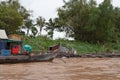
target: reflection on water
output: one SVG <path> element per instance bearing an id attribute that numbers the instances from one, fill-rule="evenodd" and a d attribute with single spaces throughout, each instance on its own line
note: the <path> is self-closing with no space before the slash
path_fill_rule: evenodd
<path id="1" fill-rule="evenodd" d="M 52 62 L 40 62 L 30 63 L 12 64 L 0 64 L 0 80 L 120 80 L 120 59 L 118 58 L 70 58 L 68 59 L 56 59 Z"/>

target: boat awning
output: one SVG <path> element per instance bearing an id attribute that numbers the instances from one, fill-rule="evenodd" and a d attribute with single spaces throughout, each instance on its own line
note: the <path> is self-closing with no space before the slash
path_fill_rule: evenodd
<path id="1" fill-rule="evenodd" d="M 0 28 L 0 39 L 8 39 L 7 35 L 6 34 L 5 30 L 1 30 Z"/>

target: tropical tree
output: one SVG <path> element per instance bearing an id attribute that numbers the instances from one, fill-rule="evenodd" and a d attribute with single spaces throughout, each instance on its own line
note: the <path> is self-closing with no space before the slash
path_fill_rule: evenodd
<path id="1" fill-rule="evenodd" d="M 37 35 L 38 31 L 36 27 L 34 25 L 31 29 L 33 36 L 34 37 Z"/>
<path id="2" fill-rule="evenodd" d="M 115 21 L 116 33 L 118 33 L 118 35 L 116 35 L 118 39 L 116 39 L 118 43 L 119 42 L 120 44 L 120 8 L 115 8 L 115 11 L 114 12 L 116 16 L 114 17 L 116 18 Z"/>
<path id="3" fill-rule="evenodd" d="M 12 33 L 16 33 L 16 32 L 23 23 L 24 20 L 26 15 L 28 15 L 27 10 L 22 6 L 20 4 L 18 0 L 9 0 L 7 1 L 1 1 L 0 4 L 0 28 L 5 29 L 6 29 L 6 30 L 8 34 Z"/>
<path id="4" fill-rule="evenodd" d="M 36 19 L 37 21 L 36 25 L 39 27 L 40 31 L 39 35 L 41 35 L 42 29 L 45 25 L 45 19 L 41 16 Z"/>
<path id="5" fill-rule="evenodd" d="M 118 38 L 118 34 L 120 33 L 116 33 L 116 25 L 120 24 L 116 21 L 120 18 L 117 18 L 115 13 L 119 14 L 119 10 L 115 10 L 111 3 L 111 0 L 104 0 L 98 7 L 96 4 L 95 0 L 69 0 L 68 2 L 64 1 L 65 5 L 58 9 L 58 13 L 60 25 L 61 25 L 60 28 L 62 27 L 67 33 L 70 37 L 72 35 L 77 40 L 79 40 L 91 42 L 99 42 L 114 41 Z M 119 16 L 118 14 L 117 16 Z"/>
<path id="6" fill-rule="evenodd" d="M 94 0 L 90 1 L 92 3 L 89 3 L 85 0 L 71 0 L 67 2 L 64 1 L 65 5 L 61 8 L 58 9 L 58 13 L 59 19 L 60 21 L 59 22 L 64 25 L 61 27 L 65 27 L 63 29 L 66 31 L 68 36 L 73 37 L 73 35 L 76 40 L 80 40 L 82 38 L 83 40 L 84 36 L 83 33 L 84 35 L 86 31 L 83 30 L 86 25 L 87 21 L 88 23 L 88 18 L 90 13 L 91 7 L 92 9 L 94 4 L 95 4 L 95 0 L 94 3 L 92 2 Z"/>
<path id="7" fill-rule="evenodd" d="M 29 33 L 33 26 L 33 21 L 30 19 L 28 19 L 24 21 L 24 25 L 23 28 L 26 29 L 27 29 L 27 35 L 29 35 Z"/>
<path id="8" fill-rule="evenodd" d="M 50 21 L 46 23 L 46 27 L 45 30 L 48 31 L 48 34 L 51 39 L 53 39 L 54 30 L 57 29 L 58 25 L 57 24 L 57 18 L 55 19 L 50 18 L 49 20 Z"/>

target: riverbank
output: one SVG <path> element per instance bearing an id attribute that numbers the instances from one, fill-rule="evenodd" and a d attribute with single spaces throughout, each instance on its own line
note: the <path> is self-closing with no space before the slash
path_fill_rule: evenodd
<path id="1" fill-rule="evenodd" d="M 56 56 L 60 58 L 63 57 L 67 57 L 68 58 L 73 57 L 86 58 L 120 58 L 120 53 L 91 53 L 81 54 L 77 54 L 63 53 L 58 53 L 58 56 Z"/>
<path id="2" fill-rule="evenodd" d="M 120 53 L 119 52 L 117 53 L 86 53 L 82 54 L 84 53 L 79 53 L 75 54 L 68 52 L 69 53 L 61 52 L 55 52 L 57 53 L 57 57 L 60 58 L 64 57 L 71 58 L 120 58 Z M 34 51 L 31 53 L 38 54 L 46 54 L 47 52 L 48 51 L 44 52 L 41 51 L 37 50 L 39 51 Z M 48 54 L 49 54 L 49 53 L 48 52 Z"/>
<path id="3" fill-rule="evenodd" d="M 112 43 L 98 44 L 91 44 L 87 42 L 76 41 L 64 40 L 65 39 L 52 40 L 44 36 L 39 36 L 34 38 L 30 37 L 24 36 L 24 44 L 28 44 L 32 46 L 32 49 L 36 51 L 38 50 L 45 51 L 49 50 L 49 47 L 60 43 L 61 45 L 69 49 L 70 52 L 72 49 L 77 50 L 75 51 L 79 54 L 94 53 L 100 53 L 107 52 L 105 53 L 111 52 L 109 53 L 116 52 L 114 53 L 119 52 L 120 52 L 120 43 Z"/>

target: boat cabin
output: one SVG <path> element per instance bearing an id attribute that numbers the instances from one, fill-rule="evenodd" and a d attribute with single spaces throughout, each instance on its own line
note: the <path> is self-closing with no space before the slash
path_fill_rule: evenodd
<path id="1" fill-rule="evenodd" d="M 22 42 L 23 44 L 22 40 L 15 39 L 9 38 L 8 37 L 6 34 L 5 30 L 0 30 L 0 56 L 7 56 L 14 55 L 22 53 Z"/>
<path id="2" fill-rule="evenodd" d="M 69 49 L 63 46 L 59 43 L 60 44 L 54 45 L 49 47 L 49 51 L 54 52 L 61 52 L 65 53 L 69 52 Z"/>

